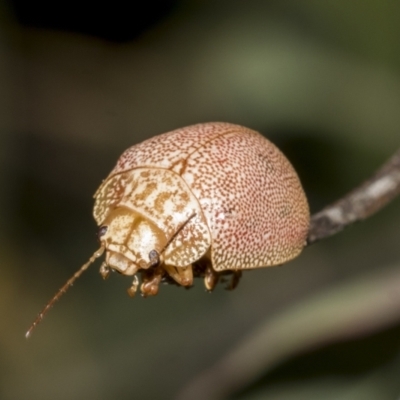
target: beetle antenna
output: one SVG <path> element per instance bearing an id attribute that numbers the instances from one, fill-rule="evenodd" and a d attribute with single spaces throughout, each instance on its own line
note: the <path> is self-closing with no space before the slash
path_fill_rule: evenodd
<path id="1" fill-rule="evenodd" d="M 67 291 L 70 286 L 72 286 L 76 279 L 78 279 L 85 270 L 98 258 L 102 255 L 105 249 L 102 245 L 98 250 L 96 250 L 90 258 L 88 262 L 86 263 L 77 271 L 74 274 L 57 292 L 38 315 L 28 330 L 25 335 L 26 338 L 29 338 L 32 332 L 37 325 L 42 321 L 44 317 L 50 309 L 60 298 Z"/>

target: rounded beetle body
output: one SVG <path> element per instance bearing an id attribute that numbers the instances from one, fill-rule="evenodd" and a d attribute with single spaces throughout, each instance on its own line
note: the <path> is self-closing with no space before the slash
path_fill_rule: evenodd
<path id="1" fill-rule="evenodd" d="M 127 275 L 135 275 L 135 280 L 129 291 L 133 296 L 138 285 L 137 272 L 142 272 L 141 292 L 145 295 L 156 294 L 161 280 L 173 281 L 184 286 L 191 286 L 194 275 L 204 276 L 207 289 L 213 288 L 220 274 L 231 270 L 237 278 L 242 270 L 282 264 L 297 256 L 305 246 L 309 223 L 309 210 L 307 200 L 298 177 L 290 163 L 278 148 L 258 133 L 247 128 L 227 123 L 204 123 L 180 129 L 154 137 L 132 147 L 125 151 L 108 177 L 95 194 L 94 218 L 100 227 L 99 238 L 106 251 L 106 260 L 101 269 L 103 276 L 107 276 L 110 268 Z"/>
<path id="2" fill-rule="evenodd" d="M 231 274 L 232 278 L 228 288 L 233 289 L 238 283 L 242 270 L 283 264 L 297 256 L 306 244 L 310 218 L 308 204 L 297 174 L 285 156 L 270 142 L 258 133 L 242 126 L 219 122 L 194 125 L 157 136 L 134 146 L 125 151 L 110 174 L 95 193 L 94 218 L 99 226 L 98 235 L 101 245 L 90 258 L 59 290 L 47 304 L 26 333 L 27 338 L 52 306 L 93 262 L 105 252 L 106 257 L 99 270 L 103 278 L 107 278 L 112 270 L 134 277 L 128 292 L 133 297 L 139 286 L 138 272 L 142 280 L 140 290 L 143 296 L 156 295 L 161 281 L 189 287 L 197 276 L 204 278 L 206 289 L 212 291 L 221 275 Z"/>

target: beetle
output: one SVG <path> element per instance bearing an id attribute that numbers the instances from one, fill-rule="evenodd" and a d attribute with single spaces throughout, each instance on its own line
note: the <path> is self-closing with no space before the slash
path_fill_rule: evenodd
<path id="1" fill-rule="evenodd" d="M 221 276 L 230 274 L 232 278 L 227 288 L 234 289 L 243 270 L 280 265 L 296 257 L 306 245 L 310 216 L 308 202 L 297 174 L 289 161 L 277 147 L 257 132 L 245 127 L 228 123 L 216 122 L 194 125 L 156 136 L 129 148 L 122 154 L 114 168 L 95 193 L 94 217 L 99 227 L 98 236 L 101 245 L 86 264 L 65 284 L 48 304 L 29 330 L 27 336 L 51 306 L 94 260 L 105 252 L 105 259 L 100 268 L 100 274 L 106 279 L 112 270 L 134 278 L 127 294 L 134 296 L 139 289 L 143 296 L 157 295 L 161 281 L 187 287 L 192 286 L 194 277 L 203 277 L 207 291 L 212 291 Z"/>

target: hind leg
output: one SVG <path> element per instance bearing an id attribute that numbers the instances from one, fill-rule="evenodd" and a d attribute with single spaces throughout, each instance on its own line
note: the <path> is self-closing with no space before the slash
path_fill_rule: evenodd
<path id="1" fill-rule="evenodd" d="M 232 270 L 231 273 L 230 281 L 226 287 L 224 288 L 227 290 L 234 290 L 237 286 L 240 280 L 242 275 L 242 271 L 240 270 Z"/>

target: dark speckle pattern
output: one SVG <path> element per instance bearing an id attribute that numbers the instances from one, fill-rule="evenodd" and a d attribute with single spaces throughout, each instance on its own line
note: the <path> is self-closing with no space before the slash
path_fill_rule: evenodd
<path id="1" fill-rule="evenodd" d="M 138 168 L 150 167 L 168 169 L 181 176 L 194 195 L 201 207 L 211 234 L 211 251 L 213 268 L 218 271 L 224 270 L 247 269 L 281 264 L 297 256 L 304 247 L 309 225 L 309 210 L 307 201 L 298 177 L 290 163 L 282 153 L 270 142 L 258 133 L 242 126 L 219 122 L 194 125 L 154 137 L 130 148 L 123 153 L 108 179 L 123 172 Z M 176 188 L 171 187 L 171 193 Z"/>

